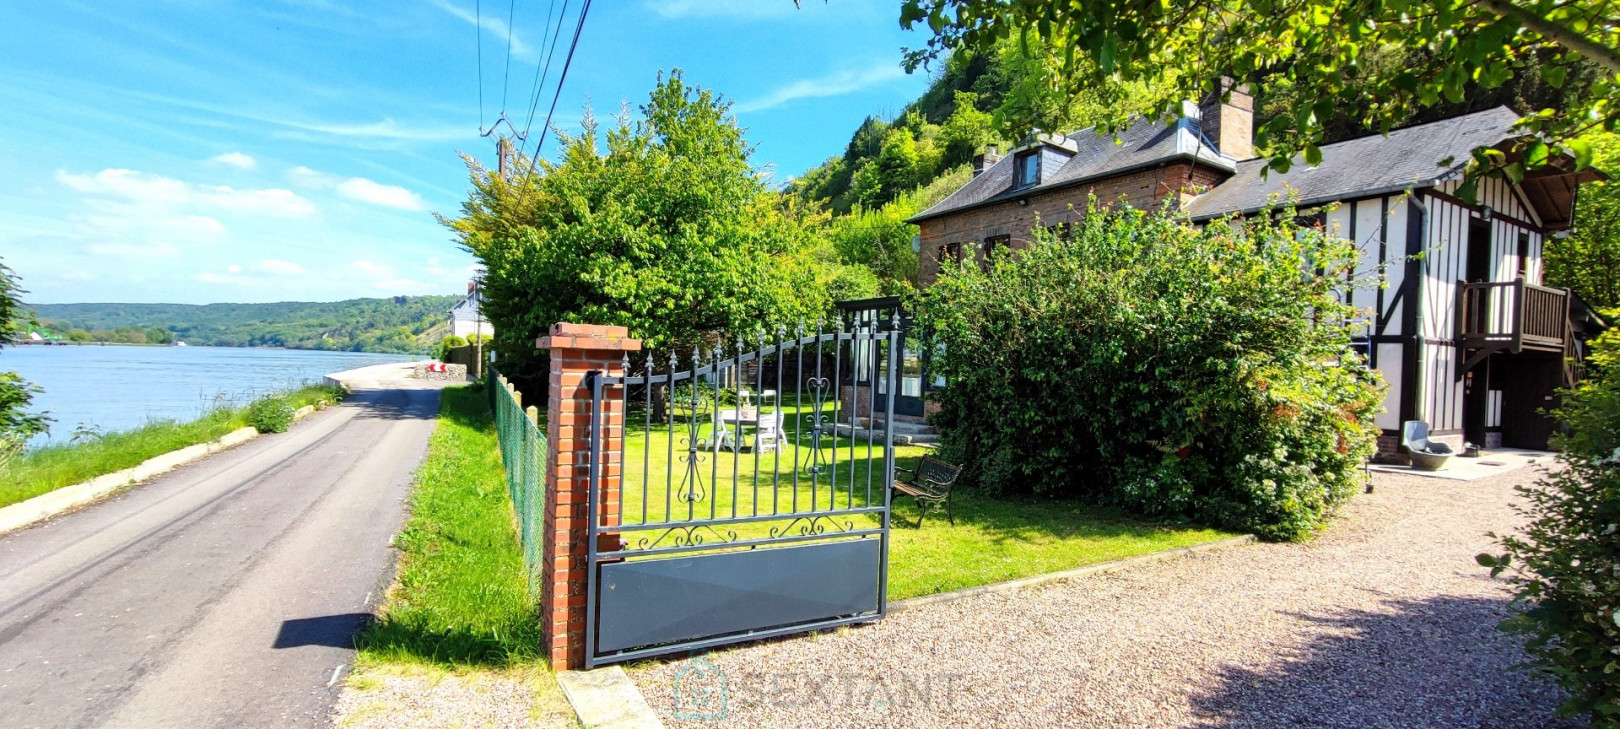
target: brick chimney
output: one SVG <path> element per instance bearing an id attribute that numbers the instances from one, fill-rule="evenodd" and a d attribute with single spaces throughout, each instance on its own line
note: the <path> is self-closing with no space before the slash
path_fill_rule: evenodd
<path id="1" fill-rule="evenodd" d="M 1222 77 L 1216 81 L 1215 90 L 1199 104 L 1200 126 L 1205 136 L 1223 156 L 1239 160 L 1245 160 L 1255 157 L 1253 144 L 1254 118 L 1254 100 L 1246 85 L 1236 84 L 1230 77 Z M 1223 102 L 1222 96 L 1228 94 L 1229 98 Z"/>
<path id="2" fill-rule="evenodd" d="M 1001 160 L 1002 156 L 996 146 L 989 146 L 987 150 L 974 156 L 973 161 L 973 176 L 977 176 Z"/>

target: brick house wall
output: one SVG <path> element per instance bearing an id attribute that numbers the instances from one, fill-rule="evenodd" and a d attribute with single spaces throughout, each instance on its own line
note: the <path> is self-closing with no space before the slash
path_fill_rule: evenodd
<path id="1" fill-rule="evenodd" d="M 919 284 L 923 289 L 932 284 L 939 274 L 941 246 L 959 243 L 965 259 L 975 255 L 985 240 L 1006 236 L 1012 249 L 1019 250 L 1029 246 L 1031 230 L 1037 223 L 1048 226 L 1080 218 L 1091 194 L 1104 204 L 1124 203 L 1139 209 L 1154 208 L 1167 198 L 1186 194 L 1216 184 L 1223 174 L 1217 170 L 1184 162 L 1173 162 L 1071 187 L 1034 193 L 1026 198 L 1028 204 L 1020 205 L 1016 199 L 974 209 L 950 213 L 919 222 Z"/>

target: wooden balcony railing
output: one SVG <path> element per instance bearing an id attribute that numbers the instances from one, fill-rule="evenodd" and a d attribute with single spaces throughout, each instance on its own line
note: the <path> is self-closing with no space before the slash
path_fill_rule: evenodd
<path id="1" fill-rule="evenodd" d="M 1458 283 L 1457 340 L 1465 348 L 1508 349 L 1516 353 L 1526 348 L 1547 351 L 1564 351 L 1569 337 L 1569 314 L 1570 298 L 1566 290 L 1532 285 L 1518 279 L 1512 282 Z"/>

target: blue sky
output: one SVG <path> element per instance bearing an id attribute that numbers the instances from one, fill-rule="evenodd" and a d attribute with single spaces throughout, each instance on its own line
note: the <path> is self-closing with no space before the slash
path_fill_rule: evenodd
<path id="1" fill-rule="evenodd" d="M 480 113 L 476 38 L 482 37 L 484 124 L 505 108 L 521 121 L 526 115 L 552 0 L 398 0 L 372 3 L 335 0 L 146 0 L 140 3 L 12 3 L 0 37 L 0 258 L 20 274 L 30 302 L 182 302 L 315 300 L 460 291 L 473 265 L 431 213 L 454 214 L 466 194 L 466 169 L 455 154 L 462 150 L 492 164 L 493 143 L 478 136 Z M 797 10 L 790 0 L 598 0 L 592 7 L 553 123 L 572 129 L 588 102 L 602 117 L 643 102 L 659 71 L 681 68 L 689 81 L 725 94 L 756 148 L 754 162 L 784 180 L 841 151 L 849 135 L 867 113 L 893 114 L 923 89 L 928 79 L 899 70 L 901 47 L 925 40 L 898 27 L 898 0 L 808 0 Z M 559 71 L 580 0 L 571 0 L 552 75 Z"/>

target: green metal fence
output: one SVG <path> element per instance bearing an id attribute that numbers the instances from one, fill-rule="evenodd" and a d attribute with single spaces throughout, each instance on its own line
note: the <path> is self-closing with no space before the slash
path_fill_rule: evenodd
<path id="1" fill-rule="evenodd" d="M 493 377 L 486 381 L 496 422 L 501 454 L 522 546 L 531 593 L 538 596 L 542 551 L 541 534 L 544 504 L 546 441 L 537 423 L 538 411 L 533 406 L 525 410 L 521 403 L 521 394 L 502 376 L 492 373 Z"/>

